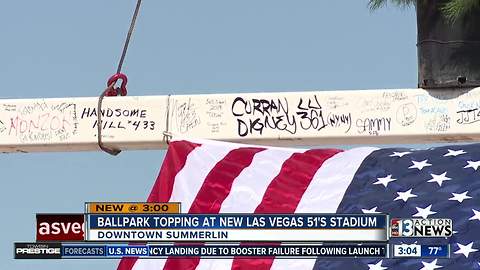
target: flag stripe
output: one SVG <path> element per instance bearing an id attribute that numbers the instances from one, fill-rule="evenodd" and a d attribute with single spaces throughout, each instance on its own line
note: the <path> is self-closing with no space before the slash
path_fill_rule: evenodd
<path id="1" fill-rule="evenodd" d="M 306 152 L 302 149 L 293 151 L 288 151 L 276 149 L 269 149 L 257 154 L 252 162 L 252 164 L 241 173 L 234 182 L 230 193 L 221 206 L 220 212 L 229 213 L 253 213 L 258 205 L 260 204 L 271 182 L 280 172 L 285 162 L 292 157 L 293 154 Z"/>
<path id="2" fill-rule="evenodd" d="M 256 153 L 266 150 L 263 148 L 248 148 L 246 147 L 233 150 L 225 156 L 225 158 L 218 162 L 205 179 L 197 195 L 190 208 L 189 213 L 218 213 L 223 202 L 230 192 L 230 190 L 235 179 L 244 169 L 250 165 Z M 195 269 L 200 260 L 200 257 L 189 257 L 181 260 L 170 258 L 168 258 L 163 270 L 188 269 Z"/>
<path id="3" fill-rule="evenodd" d="M 184 167 L 176 174 L 172 193 L 168 201 L 182 203 L 182 212 L 187 212 L 202 185 L 203 181 L 217 163 L 225 157 L 230 151 L 239 147 L 239 145 L 229 144 L 206 144 L 202 143 L 201 147 L 197 147 L 188 154 Z M 166 259 L 141 259 L 136 261 L 132 269 L 137 270 L 152 270 L 150 269 L 161 270 L 165 266 Z"/>
<path id="4" fill-rule="evenodd" d="M 298 205 L 295 212 L 302 213 L 335 213 L 341 201 L 346 190 L 350 184 L 362 162 L 369 154 L 378 149 L 371 147 L 356 148 L 339 153 L 326 161 L 317 172 Z"/>
<path id="5" fill-rule="evenodd" d="M 196 148 L 201 145 L 199 144 L 186 141 L 174 141 L 170 143 L 170 146 L 164 159 L 166 161 L 163 165 L 152 189 L 152 191 L 148 198 L 147 202 L 167 202 L 172 194 L 175 178 L 178 172 L 184 167 L 187 160 L 187 156 Z"/>
<path id="6" fill-rule="evenodd" d="M 324 162 L 320 169 L 316 173 L 298 205 L 294 213 L 335 213 L 348 186 L 349 186 L 362 162 L 368 155 L 378 149 L 371 147 L 361 147 L 339 153 Z M 316 259 L 275 259 L 270 270 L 309 269 L 313 269 Z"/>
<path id="7" fill-rule="evenodd" d="M 261 201 L 267 188 L 271 181 L 280 171 L 284 162 L 291 157 L 292 153 L 302 153 L 306 150 L 300 149 L 287 149 L 269 148 L 257 154 L 256 154 L 250 166 L 244 169 L 240 175 L 235 180 L 232 186 L 230 193 L 221 206 L 220 213 L 253 213 L 255 209 Z M 233 258 L 229 259 L 213 260 L 201 260 L 196 270 L 223 269 L 227 270 L 231 268 Z"/>
<path id="8" fill-rule="evenodd" d="M 232 151 L 221 161 L 213 169 L 206 178 L 189 211 L 189 213 L 219 213 L 222 204 L 230 192 L 233 183 L 243 170 L 250 165 L 255 155 L 260 152 L 265 150 L 265 148 L 240 148 Z"/>
<path id="9" fill-rule="evenodd" d="M 279 174 L 272 181 L 266 191 L 262 201 L 256 209 L 254 213 L 293 213 L 295 210 L 303 194 L 307 188 L 316 172 L 322 165 L 324 161 L 331 157 L 340 151 L 335 149 L 327 150 L 316 150 L 309 150 L 304 153 L 299 153 L 293 154 L 291 158 L 286 161 Z"/>
<path id="10" fill-rule="evenodd" d="M 220 161 L 232 150 L 238 148 L 238 147 L 231 145 L 212 145 L 203 145 L 197 148 L 189 154 L 185 165 L 183 169 L 179 171 L 176 177 L 172 194 L 169 201 L 182 203 L 182 212 L 188 212 L 203 183 L 204 180 L 216 165 Z"/>
<path id="11" fill-rule="evenodd" d="M 163 163 L 158 176 L 147 200 L 149 202 L 167 202 L 171 196 L 176 175 L 185 165 L 188 155 L 196 148 L 200 146 L 200 144 L 183 140 L 181 141 L 172 141 L 164 158 L 165 162 Z M 119 270 L 131 270 L 139 258 L 133 257 L 122 258 L 117 268 Z"/>
<path id="12" fill-rule="evenodd" d="M 304 153 L 296 153 L 284 163 L 280 172 L 272 181 L 269 185 L 261 202 L 253 213 L 293 213 L 305 191 L 309 185 L 315 174 L 326 160 L 341 151 L 336 149 L 327 149 L 325 150 L 309 150 Z M 269 269 L 273 263 L 274 257 L 251 260 L 247 260 L 235 257 L 232 263 L 232 270 L 255 269 Z"/>

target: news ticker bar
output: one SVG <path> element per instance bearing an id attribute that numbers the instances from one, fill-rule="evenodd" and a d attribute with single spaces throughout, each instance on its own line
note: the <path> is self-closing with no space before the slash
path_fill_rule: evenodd
<path id="1" fill-rule="evenodd" d="M 450 258 L 450 245 L 443 245 L 393 244 L 389 246 L 388 244 L 353 243 L 337 244 L 298 244 L 244 245 L 208 244 L 204 245 L 198 244 L 181 245 L 151 244 L 136 245 L 118 244 L 105 244 L 39 243 L 15 243 L 14 248 L 15 259 L 113 259 L 126 257 L 155 258 L 160 259 L 170 257 L 182 258 L 196 256 L 204 258 L 217 259 L 239 257 L 259 258 L 263 257 L 290 258 L 378 258 Z"/>
<path id="2" fill-rule="evenodd" d="M 181 214 L 181 205 L 179 202 L 159 203 L 149 203 L 127 202 L 85 202 L 85 213 L 88 214 Z"/>
<path id="3" fill-rule="evenodd" d="M 315 258 L 319 257 L 332 258 L 352 258 L 356 257 L 373 258 L 384 258 L 388 257 L 388 244 L 344 244 L 310 245 L 301 244 L 295 245 L 276 244 L 268 245 L 203 245 L 172 245 L 150 244 L 146 245 L 92 244 L 39 243 L 15 243 L 15 259 L 97 259 L 130 257 L 151 258 L 159 258 L 176 257 L 178 258 L 195 256 L 214 259 L 223 258 L 244 257 L 257 258 L 274 256 L 277 258 Z"/>

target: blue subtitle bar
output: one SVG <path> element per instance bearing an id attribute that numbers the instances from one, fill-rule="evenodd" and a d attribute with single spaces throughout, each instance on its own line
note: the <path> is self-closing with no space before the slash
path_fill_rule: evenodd
<path id="1" fill-rule="evenodd" d="M 249 228 L 260 229 L 368 229 L 385 229 L 387 224 L 387 215 L 364 215 L 308 214 L 280 214 L 276 215 L 258 214 L 222 214 L 218 215 L 210 214 L 178 214 L 160 215 L 150 214 L 146 215 L 138 214 L 129 214 L 125 215 L 117 214 L 89 214 L 88 216 L 90 229 L 106 229 L 110 228 L 129 229 L 146 229 L 144 228 L 159 229 L 166 228 L 173 229 L 243 229 Z"/>

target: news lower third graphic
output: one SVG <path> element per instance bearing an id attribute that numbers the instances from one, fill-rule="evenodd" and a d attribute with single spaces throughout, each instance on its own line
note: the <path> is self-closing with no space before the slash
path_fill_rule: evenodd
<path id="1" fill-rule="evenodd" d="M 266 245 L 233 245 L 229 244 L 203 245 L 184 245 L 180 246 L 159 244 L 138 245 L 118 244 L 82 244 L 48 243 L 43 244 L 35 243 L 15 243 L 15 259 L 22 259 L 97 259 L 130 257 L 151 258 L 186 257 L 199 256 L 207 258 L 260 257 L 270 257 L 274 256 L 282 258 L 314 258 L 318 257 L 341 258 L 353 258 L 357 257 L 370 258 L 385 258 L 389 249 L 386 244 L 367 244 L 369 245 L 349 244 L 299 245 L 284 245 L 280 246 Z"/>
<path id="2" fill-rule="evenodd" d="M 246 241 L 275 241 L 279 242 L 290 241 L 310 242 L 315 241 L 386 241 L 388 236 L 386 232 L 387 224 L 386 215 L 343 215 L 321 214 L 280 214 L 274 215 L 254 214 L 198 214 L 146 215 L 130 214 L 126 215 L 114 214 L 88 214 L 88 224 L 85 239 L 89 241 L 199 241 L 231 241 L 235 242 Z"/>
<path id="3" fill-rule="evenodd" d="M 84 213 L 44 213 L 36 215 L 36 242 L 14 242 L 14 259 L 111 259 L 127 257 L 152 258 L 186 257 L 197 256 L 214 259 L 241 257 L 258 258 L 267 257 L 290 258 L 424 258 L 448 258 L 450 254 L 450 246 L 444 240 L 452 235 L 454 226 L 451 219 L 417 219 L 391 218 L 385 214 L 337 214 L 325 213 L 273 214 L 181 214 L 181 203 L 107 202 L 89 202 L 85 204 Z M 422 242 L 426 237 L 439 239 L 438 243 Z M 415 242 L 401 243 L 392 239 L 403 239 Z M 180 246 L 173 243 L 188 241 Z"/>

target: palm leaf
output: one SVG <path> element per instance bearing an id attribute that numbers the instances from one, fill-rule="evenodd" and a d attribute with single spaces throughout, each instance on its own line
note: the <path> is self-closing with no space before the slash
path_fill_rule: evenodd
<path id="1" fill-rule="evenodd" d="M 389 1 L 387 0 L 369 0 L 369 1 L 368 5 L 371 10 L 374 10 L 382 7 L 386 5 Z M 412 5 L 414 5 L 416 1 L 414 0 L 390 0 L 390 2 L 391 2 L 395 5 L 403 8 Z"/>
<path id="2" fill-rule="evenodd" d="M 469 13 L 473 10 L 479 8 L 480 6 L 480 0 L 451 0 L 442 7 L 441 8 L 442 11 L 445 17 L 452 23 L 456 21 L 458 19 L 463 17 Z"/>
<path id="3" fill-rule="evenodd" d="M 451 23 L 453 23 L 457 20 L 463 17 L 473 11 L 480 8 L 480 0 L 449 0 L 443 5 L 439 7 L 446 19 Z M 404 8 L 410 6 L 415 6 L 416 0 L 369 0 L 368 5 L 371 10 L 378 9 L 385 6 L 389 2 L 399 7 Z"/>

